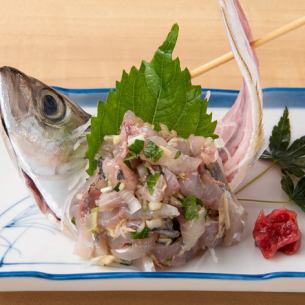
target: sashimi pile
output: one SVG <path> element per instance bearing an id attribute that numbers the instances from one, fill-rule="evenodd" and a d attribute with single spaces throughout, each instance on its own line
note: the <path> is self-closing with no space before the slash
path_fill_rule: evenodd
<path id="1" fill-rule="evenodd" d="M 76 195 L 73 205 L 73 221 L 78 231 L 76 253 L 86 258 L 97 257 L 103 265 L 119 263 L 138 266 L 143 270 L 149 271 L 180 266 L 207 249 L 212 249 L 220 244 L 229 246 L 240 241 L 245 222 L 245 210 L 234 197 L 223 175 L 222 167 L 217 148 L 211 138 L 190 135 L 187 139 L 179 138 L 175 132 L 161 125 L 161 131 L 157 132 L 150 124 L 145 123 L 131 112 L 126 112 L 119 135 L 107 136 L 102 147 L 98 171 L 87 183 L 84 190 Z"/>

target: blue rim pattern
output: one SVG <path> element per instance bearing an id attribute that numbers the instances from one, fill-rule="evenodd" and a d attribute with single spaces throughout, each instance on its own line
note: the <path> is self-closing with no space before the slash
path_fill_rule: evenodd
<path id="1" fill-rule="evenodd" d="M 111 272 L 89 273 L 60 274 L 54 274 L 36 271 L 14 271 L 12 272 L 0 272 L 0 278 L 15 277 L 32 277 L 51 280 L 82 280 L 105 279 L 137 279 L 141 278 L 162 279 L 194 279 L 201 280 L 199 279 L 226 280 L 244 280 L 248 281 L 267 280 L 278 278 L 305 278 L 305 272 L 276 272 L 261 274 L 239 274 L 217 273 L 176 272 Z"/>
<path id="2" fill-rule="evenodd" d="M 263 94 L 265 103 L 263 108 L 283 108 L 287 106 L 291 108 L 303 108 L 305 105 L 305 88 L 279 87 L 263 88 Z M 86 106 L 95 107 L 98 100 L 105 100 L 108 93 L 112 88 L 73 89 L 70 89 L 54 86 L 53 88 L 75 100 L 80 106 Z M 221 107 L 228 108 L 232 106 L 236 98 L 239 91 L 238 90 L 216 89 L 202 89 L 202 94 L 204 97 L 209 90 L 211 93 L 211 97 L 209 103 L 209 108 Z"/>
<path id="3" fill-rule="evenodd" d="M 111 90 L 113 90 L 114 89 L 109 87 L 97 88 L 68 88 L 57 86 L 52 86 L 53 89 L 60 91 L 64 93 L 85 94 L 98 93 L 107 93 Z M 262 90 L 265 92 L 274 92 L 297 91 L 305 93 L 305 88 L 303 87 L 269 87 Z M 211 88 L 209 89 L 201 89 L 204 91 L 218 92 L 233 93 L 237 94 L 240 90 L 231 89 L 227 89 Z"/>
<path id="4" fill-rule="evenodd" d="M 305 278 L 305 272 L 293 272 L 289 271 L 275 272 L 260 274 L 238 274 L 224 273 L 180 272 L 157 272 L 153 273 L 147 272 L 110 272 L 88 273 L 81 273 L 57 274 L 35 271 L 12 271 L 0 272 L 0 278 L 17 277 L 31 277 L 52 280 L 76 280 L 99 279 L 125 279 L 148 278 L 196 279 L 231 280 L 244 280 L 248 281 L 267 280 L 278 278 Z M 264 108 L 282 108 L 286 106 L 293 108 L 305 108 L 305 88 L 282 88 L 269 88 L 263 89 L 264 98 L 266 102 Z M 82 106 L 95 106 L 98 99 L 105 99 L 106 95 L 112 89 L 108 88 L 78 89 L 70 89 L 54 86 L 53 88 L 71 97 L 75 100 Z M 233 103 L 238 93 L 238 90 L 213 89 L 209 89 L 212 93 L 210 101 L 210 107 L 230 107 Z M 205 95 L 208 89 L 203 89 L 202 94 Z M 32 263 L 19 263 L 25 265 L 35 265 Z M 12 263 L 7 265 L 18 265 Z"/>

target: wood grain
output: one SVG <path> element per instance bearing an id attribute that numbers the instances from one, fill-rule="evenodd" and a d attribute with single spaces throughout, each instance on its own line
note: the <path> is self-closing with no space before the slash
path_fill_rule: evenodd
<path id="1" fill-rule="evenodd" d="M 63 1 L 55 0 L 17 0 L 11 1 L 1 0 L 0 37 L 0 65 L 9 65 L 14 66 L 48 83 L 69 87 L 103 87 L 113 86 L 115 81 L 120 78 L 122 69 L 128 69 L 133 65 L 138 65 L 142 59 L 149 59 L 174 22 L 178 22 L 181 30 L 176 52 L 181 59 L 182 65 L 192 69 L 229 50 L 222 25 L 216 0 L 179 0 L 173 1 L 151 0 L 109 0 L 67 0 Z M 263 86 L 305 86 L 305 27 L 258 49 L 258 54 L 260 61 Z M 256 37 L 305 14 L 305 0 L 299 0 L 255 0 L 241 0 Z M 200 77 L 194 81 L 206 87 L 239 88 L 241 79 L 235 62 L 231 62 Z"/>
<path id="2" fill-rule="evenodd" d="M 81 292 L 56 292 L 52 293 L 48 292 L 27 292 L 25 293 L 4 293 L 0 294 L 0 304 L 3 305 L 67 305 L 79 305 L 84 304 L 89 305 L 204 305 L 280 305 L 286 305 L 290 304 L 297 305 L 305 304 L 305 294 L 279 293 L 260 293 L 204 292 Z"/>
<path id="3" fill-rule="evenodd" d="M 174 22 L 179 22 L 181 31 L 179 40 L 175 54 L 179 56 L 183 65 L 192 69 L 229 50 L 215 0 L 138 0 L 64 0 L 0 0 L 1 13 L 0 24 L 0 65 L 9 65 L 14 66 L 50 84 L 71 87 L 111 87 L 120 76 L 123 68 L 128 69 L 133 65 L 138 65 L 142 59 L 149 59 Z M 186 293 L 156 292 L 151 293 L 139 292 L 109 293 L 0 293 L 0 305 L 29 304 L 93 304 L 134 304 L 176 304 L 257 304 L 304 304 L 305 294 L 286 294 L 191 292 Z M 305 27 L 266 45 L 257 50 L 260 62 L 263 86 L 305 86 Z M 253 29 L 255 38 L 305 14 L 305 0 L 241 0 Z M 231 88 L 238 88 L 241 80 L 240 75 L 235 63 L 231 62 L 196 79 L 196 82 L 206 87 Z"/>

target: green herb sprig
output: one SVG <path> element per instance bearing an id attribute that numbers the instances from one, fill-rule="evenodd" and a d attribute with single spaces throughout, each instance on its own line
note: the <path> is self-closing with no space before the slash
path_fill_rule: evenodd
<path id="1" fill-rule="evenodd" d="M 290 125 L 289 112 L 286 106 L 284 112 L 277 125 L 273 128 L 269 143 L 269 150 L 266 150 L 260 158 L 264 160 L 270 160 L 281 168 L 283 175 L 281 181 L 282 188 L 288 196 L 291 201 L 295 203 L 305 212 L 305 140 L 305 136 L 300 137 L 291 143 L 291 129 Z"/>
<path id="2" fill-rule="evenodd" d="M 294 183 L 293 179 L 287 174 L 284 173 L 281 182 L 282 189 L 285 191 L 291 201 L 295 203 L 305 212 L 305 177 L 302 178 L 297 181 L 297 183 Z"/>
<path id="3" fill-rule="evenodd" d="M 277 125 L 274 126 L 269 141 L 269 149 L 264 151 L 261 157 L 262 160 L 271 161 L 272 163 L 264 170 L 241 188 L 235 193 L 237 194 L 243 190 L 268 172 L 272 168 L 275 166 L 279 166 L 282 172 L 281 187 L 288 196 L 290 202 L 294 202 L 296 204 L 305 212 L 305 136 L 300 137 L 291 143 L 291 129 L 289 115 L 289 111 L 287 107 L 285 107 L 284 111 Z M 239 199 L 245 201 L 266 202 L 275 203 L 288 203 L 278 201 L 247 199 Z"/>
<path id="4" fill-rule="evenodd" d="M 281 169 L 285 172 L 297 177 L 302 177 L 305 173 L 305 136 L 300 137 L 291 144 L 291 132 L 289 116 L 289 112 L 286 106 L 284 112 L 277 125 L 273 127 L 272 134 L 269 140 L 269 150 L 265 150 L 260 159 L 266 160 L 270 160 L 279 165 Z"/>
<path id="5" fill-rule="evenodd" d="M 99 101 L 97 109 L 97 115 L 91 118 L 91 128 L 90 132 L 87 136 L 88 147 L 86 155 L 89 162 L 87 173 L 91 176 L 97 167 L 97 163 L 96 156 L 99 151 L 105 135 L 113 135 L 118 134 L 123 117 L 126 111 L 131 110 L 144 121 L 153 124 L 156 130 L 160 130 L 160 123 L 164 124 L 171 130 L 175 130 L 179 136 L 185 138 L 192 134 L 215 138 L 217 137 L 214 133 L 217 122 L 212 120 L 212 115 L 207 113 L 208 101 L 201 96 L 201 87 L 192 85 L 190 73 L 187 69 L 182 70 L 178 58 L 173 59 L 172 55 L 178 36 L 179 28 L 177 24 L 174 24 L 162 45 L 158 49 L 150 62 L 142 61 L 140 68 L 132 67 L 128 73 L 124 70 L 120 81 L 116 82 L 116 86 L 114 91 L 109 92 L 106 101 Z"/>

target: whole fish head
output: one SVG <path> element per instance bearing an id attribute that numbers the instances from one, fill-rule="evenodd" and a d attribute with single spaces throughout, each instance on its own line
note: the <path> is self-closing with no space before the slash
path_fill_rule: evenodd
<path id="1" fill-rule="evenodd" d="M 0 70 L 0 109 L 2 132 L 9 151 L 32 193 L 42 212 L 52 214 L 59 220 L 62 216 L 64 206 L 74 188 L 85 179 L 86 162 L 85 158 L 86 144 L 86 131 L 88 127 L 90 115 L 65 96 L 36 79 L 28 76 L 14 68 L 3 66 Z"/>

